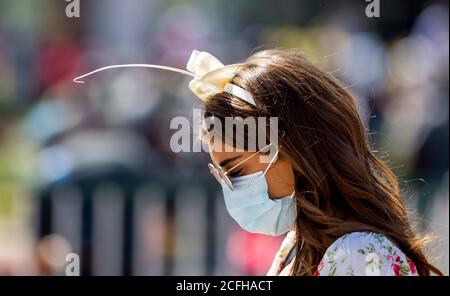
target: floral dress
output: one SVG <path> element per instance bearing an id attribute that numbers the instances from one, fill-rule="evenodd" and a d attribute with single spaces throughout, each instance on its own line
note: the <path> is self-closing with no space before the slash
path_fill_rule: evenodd
<path id="1" fill-rule="evenodd" d="M 385 235 L 367 231 L 360 231 L 346 234 L 340 237 L 328 247 L 315 273 L 316 276 L 414 276 L 418 275 L 414 263 L 390 240 Z M 295 231 L 290 231 L 283 241 L 279 250 L 276 255 L 267 275 L 272 276 L 278 275 L 283 276 L 289 275 L 293 262 L 292 254 L 295 248 Z"/>

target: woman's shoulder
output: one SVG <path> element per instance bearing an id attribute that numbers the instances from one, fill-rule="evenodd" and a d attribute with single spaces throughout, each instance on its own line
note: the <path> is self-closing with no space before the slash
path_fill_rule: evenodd
<path id="1" fill-rule="evenodd" d="M 327 252 L 331 252 L 337 249 L 341 249 L 348 252 L 353 253 L 353 251 L 363 254 L 370 249 L 379 250 L 377 251 L 385 250 L 393 248 L 397 248 L 395 244 L 388 238 L 384 234 L 368 231 L 357 231 L 355 232 L 348 233 L 342 236 L 337 239 L 328 247 Z"/>
<path id="2" fill-rule="evenodd" d="M 416 275 L 416 269 L 413 262 L 400 250 L 396 244 L 383 234 L 367 231 L 359 231 L 346 234 L 340 237 L 328 247 L 320 263 L 316 275 L 394 275 L 398 276 L 405 275 Z"/>

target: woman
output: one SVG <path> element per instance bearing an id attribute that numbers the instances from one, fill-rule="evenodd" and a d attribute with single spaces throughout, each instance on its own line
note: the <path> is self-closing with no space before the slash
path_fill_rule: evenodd
<path id="1" fill-rule="evenodd" d="M 82 78 L 106 69 L 125 67 L 148 67 L 173 71 L 195 77 L 188 86 L 205 104 L 205 117 L 218 119 L 224 124 L 227 118 L 278 118 L 278 139 L 256 152 L 249 150 L 251 138 L 247 129 L 244 135 L 243 151 L 238 149 L 223 149 L 225 145 L 237 147 L 237 136 L 220 129 L 206 129 L 211 158 L 210 170 L 222 186 L 227 210 L 240 226 L 251 232 L 273 235 L 287 234 L 267 275 L 418 275 L 443 274 L 429 263 L 422 249 L 428 239 L 416 236 L 409 222 L 406 207 L 401 198 L 398 182 L 394 174 L 372 151 L 354 97 L 332 77 L 295 52 L 275 49 L 259 51 L 240 64 L 224 65 L 209 53 L 194 51 L 187 65 L 187 71 L 166 66 L 143 64 L 113 65 L 98 69 L 74 79 L 80 83 Z M 268 147 L 277 153 L 270 153 L 270 162 L 262 162 L 260 156 L 266 154 Z M 265 124 L 257 129 L 270 130 Z"/>
<path id="2" fill-rule="evenodd" d="M 373 153 L 368 141 L 366 131 L 359 115 L 356 99 L 334 79 L 299 54 L 291 51 L 274 49 L 256 52 L 241 64 L 228 83 L 248 92 L 240 97 L 225 91 L 217 93 L 205 100 L 205 116 L 218 118 L 224 122 L 225 117 L 278 117 L 279 135 L 278 158 L 269 164 L 260 162 L 253 152 L 224 152 L 220 145 L 211 144 L 211 170 L 222 184 L 227 210 L 244 229 L 254 232 L 276 235 L 289 231 L 267 275 L 426 275 L 442 273 L 429 263 L 422 249 L 427 240 L 415 234 L 409 222 L 406 207 L 401 198 L 397 179 L 388 167 Z"/>

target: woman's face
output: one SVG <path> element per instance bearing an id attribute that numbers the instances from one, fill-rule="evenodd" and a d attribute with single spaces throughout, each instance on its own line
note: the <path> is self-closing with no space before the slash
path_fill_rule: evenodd
<path id="1" fill-rule="evenodd" d="M 247 175 L 260 171 L 264 171 L 270 163 L 260 162 L 261 153 L 255 155 L 230 171 L 231 168 L 241 162 L 255 153 L 254 151 L 250 152 L 249 151 L 239 152 L 234 148 L 232 152 L 226 152 L 224 144 L 210 144 L 210 156 L 213 163 L 221 167 L 227 174 L 230 178 Z M 290 163 L 279 156 L 276 161 L 272 162 L 265 176 L 268 184 L 268 193 L 270 198 L 273 199 L 281 198 L 290 195 L 294 191 L 295 185 L 295 181 L 292 167 Z"/>

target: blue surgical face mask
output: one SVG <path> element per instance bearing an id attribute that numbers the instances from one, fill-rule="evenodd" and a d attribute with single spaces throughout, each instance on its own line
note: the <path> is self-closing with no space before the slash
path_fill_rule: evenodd
<path id="1" fill-rule="evenodd" d="M 275 199 L 270 199 L 268 192 L 268 187 L 264 172 L 260 171 L 252 174 L 230 179 L 233 185 L 234 191 L 222 183 L 222 188 L 224 196 L 226 207 L 229 213 L 233 218 L 241 227 L 249 232 L 277 236 L 287 232 L 292 228 L 295 222 L 297 213 L 296 210 L 296 204 L 294 200 L 294 193 L 286 197 Z"/>

